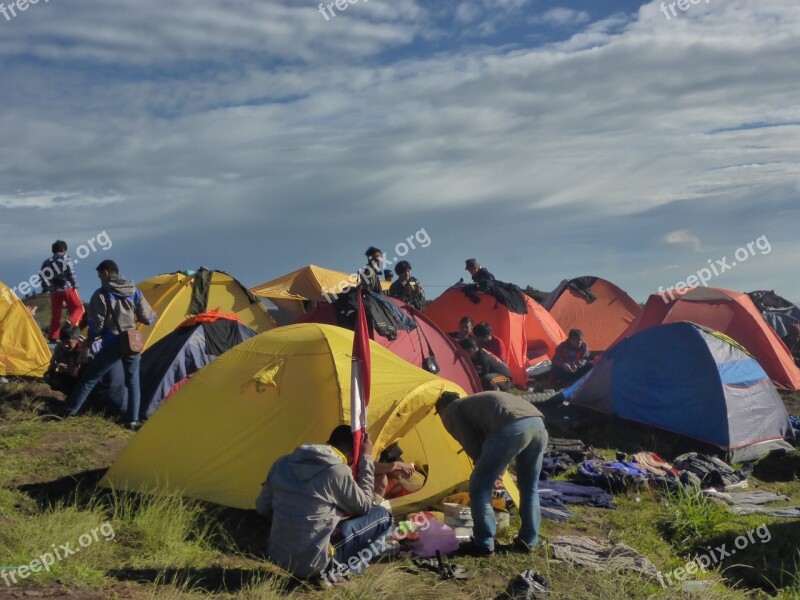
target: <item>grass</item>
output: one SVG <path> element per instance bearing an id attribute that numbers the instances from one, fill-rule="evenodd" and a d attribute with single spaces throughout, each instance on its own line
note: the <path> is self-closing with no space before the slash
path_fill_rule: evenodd
<path id="1" fill-rule="evenodd" d="M 263 524 L 253 512 L 224 509 L 175 495 L 137 494 L 96 488 L 99 477 L 132 435 L 97 414 L 68 420 L 48 420 L 46 413 L 50 402 L 45 389 L 13 383 L 0 388 L 0 467 L 0 563 L 23 565 L 59 545 L 70 543 L 73 549 L 87 533 L 98 532 L 97 541 L 24 581 L 26 591 L 46 595 L 61 590 L 76 598 L 198 599 L 212 598 L 279 599 L 298 598 L 347 600 L 451 598 L 455 600 L 482 600 L 496 597 L 515 575 L 528 568 L 542 573 L 552 586 L 552 598 L 597 600 L 669 598 L 741 599 L 771 596 L 784 600 L 800 597 L 800 522 L 736 516 L 704 498 L 681 495 L 662 496 L 648 491 L 615 495 L 616 511 L 574 507 L 576 518 L 560 523 L 544 520 L 542 533 L 546 540 L 559 535 L 585 535 L 625 543 L 645 555 L 665 574 L 685 564 L 706 547 L 727 543 L 763 524 L 770 528 L 771 542 L 754 544 L 731 559 L 722 561 L 707 575 L 691 578 L 702 587 L 690 595 L 679 585 L 663 588 L 657 579 L 630 572 L 595 572 L 554 561 L 546 541 L 530 556 L 495 556 L 488 559 L 451 558 L 476 574 L 470 582 L 440 581 L 434 573 L 409 572 L 409 560 L 376 564 L 346 587 L 320 591 L 298 583 L 264 559 Z M 753 485 L 800 499 L 795 454 L 758 464 L 757 471 L 764 479 L 750 479 Z M 599 454 L 612 458 L 618 449 L 607 446 L 622 433 L 612 429 L 590 435 Z M 649 432 L 626 433 L 624 447 L 646 449 L 651 439 Z M 509 541 L 520 524 L 516 516 L 500 541 Z M 655 446 L 665 454 L 679 449 L 662 440 Z M 574 468 L 558 478 L 574 479 Z"/>

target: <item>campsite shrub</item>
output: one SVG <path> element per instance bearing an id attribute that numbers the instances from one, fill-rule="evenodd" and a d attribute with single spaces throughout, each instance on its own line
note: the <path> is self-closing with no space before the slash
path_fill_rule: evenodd
<path id="1" fill-rule="evenodd" d="M 731 515 L 704 495 L 679 492 L 669 494 L 664 497 L 665 510 L 656 518 L 656 525 L 667 540 L 680 554 L 687 554 L 703 546 L 704 541 L 721 532 L 722 525 L 731 519 Z"/>

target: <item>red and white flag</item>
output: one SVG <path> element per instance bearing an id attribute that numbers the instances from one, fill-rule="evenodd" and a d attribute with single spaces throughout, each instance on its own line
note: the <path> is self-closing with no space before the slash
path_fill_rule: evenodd
<path id="1" fill-rule="evenodd" d="M 367 409 L 370 397 L 371 375 L 369 334 L 362 296 L 359 290 L 358 297 L 358 307 L 352 355 L 351 370 L 351 426 L 353 434 L 354 451 L 353 470 L 354 476 L 357 476 L 362 441 L 367 425 Z"/>

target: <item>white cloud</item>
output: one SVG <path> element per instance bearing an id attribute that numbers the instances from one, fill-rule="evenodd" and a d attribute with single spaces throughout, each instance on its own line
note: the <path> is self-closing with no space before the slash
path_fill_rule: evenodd
<path id="1" fill-rule="evenodd" d="M 702 248 L 701 240 L 687 230 L 683 230 L 678 230 L 671 232 L 665 236 L 665 240 L 668 244 L 675 245 L 688 245 L 697 250 Z"/>
<path id="2" fill-rule="evenodd" d="M 548 10 L 541 14 L 533 16 L 530 22 L 537 23 L 542 23 L 557 27 L 574 27 L 582 25 L 590 21 L 591 17 L 589 13 L 585 11 L 578 11 L 563 7 L 556 7 Z"/>
<path id="3" fill-rule="evenodd" d="M 796 219 L 800 156 L 800 115 L 795 82 L 800 80 L 800 6 L 793 0 L 727 0 L 699 6 L 668 22 L 653 1 L 634 15 L 619 14 L 584 26 L 568 39 L 539 47 L 517 37 L 503 48 L 457 42 L 480 28 L 451 26 L 456 19 L 497 29 L 530 13 L 531 3 L 475 1 L 473 14 L 453 3 L 445 24 L 442 7 L 405 0 L 358 3 L 327 23 L 312 4 L 210 1 L 199 8 L 185 0 L 163 3 L 121 0 L 117 6 L 89 0 L 79 4 L 40 4 L 3 28 L 5 105 L 0 115 L 0 137 L 18 142 L 0 163 L 0 224 L 21 218 L 21 206 L 52 207 L 58 195 L 70 197 L 69 225 L 103 218 L 102 228 L 142 226 L 141 237 L 153 233 L 145 224 L 243 228 L 273 224 L 305 245 L 309 259 L 284 251 L 278 259 L 301 264 L 329 250 L 331 232 L 305 242 L 310 227 L 358 230 L 350 239 L 360 247 L 370 235 L 407 234 L 409 216 L 455 231 L 448 248 L 475 237 L 477 226 L 489 228 L 482 254 L 492 255 L 502 273 L 505 245 L 514 231 L 522 258 L 540 250 L 542 237 L 553 236 L 552 253 L 625 277 L 634 272 L 628 254 L 655 267 L 674 262 L 664 238 L 691 223 L 708 248 L 731 248 L 767 232 L 782 258 L 800 249 L 789 223 Z M 586 228 L 587 250 L 577 257 L 556 246 L 573 229 Z M 115 198 L 114 210 L 100 213 L 85 205 L 87 199 Z M 556 284 L 570 267 L 544 258 Z M 769 257 L 769 268 L 746 272 L 779 274 L 786 259 Z M 654 277 L 634 284 L 653 289 L 662 284 Z M 220 238 L 221 251 L 244 236 Z M 412 45 L 422 39 L 433 51 Z"/>

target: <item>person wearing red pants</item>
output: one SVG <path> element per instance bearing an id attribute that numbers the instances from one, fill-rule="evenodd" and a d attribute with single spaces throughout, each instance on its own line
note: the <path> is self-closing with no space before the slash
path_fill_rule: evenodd
<path id="1" fill-rule="evenodd" d="M 65 304 L 69 315 L 68 321 L 74 326 L 78 326 L 85 311 L 78 293 L 78 287 L 75 277 L 73 260 L 67 255 L 67 245 L 65 241 L 57 240 L 51 247 L 53 255 L 43 263 L 39 273 L 42 283 L 43 292 L 49 292 L 51 300 L 51 319 L 49 335 L 51 341 L 58 342 L 62 321 L 62 308 Z"/>

